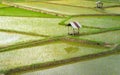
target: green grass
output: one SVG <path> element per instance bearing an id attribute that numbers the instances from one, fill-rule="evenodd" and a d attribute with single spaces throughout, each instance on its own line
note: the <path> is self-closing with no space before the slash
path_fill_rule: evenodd
<path id="1" fill-rule="evenodd" d="M 8 6 L 0 3 L 0 8 L 5 7 L 6 7 Z"/>
<path id="2" fill-rule="evenodd" d="M 82 36 L 78 37 L 84 39 L 88 40 L 102 42 L 116 44 L 120 44 L 120 30 L 116 30 L 118 31 L 114 31 L 103 33 L 91 35 Z"/>
<path id="3" fill-rule="evenodd" d="M 81 8 L 83 7 L 80 8 L 69 6 L 58 5 L 45 3 L 37 2 L 25 2 L 21 3 L 14 3 L 21 6 L 29 7 L 34 9 L 34 8 L 47 11 L 52 12 L 63 14 L 68 15 L 74 15 L 87 14 L 103 14 L 100 12 L 96 11 L 92 9 L 86 8 Z M 88 13 L 88 11 L 89 11 L 89 12 Z"/>
<path id="4" fill-rule="evenodd" d="M 2 47 L 6 47 L 10 45 L 19 44 L 17 43 L 22 43 L 34 40 L 43 39 L 43 37 L 30 36 L 26 35 L 18 34 L 14 33 L 10 33 L 0 32 L 0 49 Z"/>
<path id="5" fill-rule="evenodd" d="M 55 0 L 51 1 L 47 1 L 47 2 L 60 4 L 64 4 L 68 5 L 77 6 L 90 7 L 96 7 L 96 5 L 95 1 L 81 0 Z M 111 3 L 104 2 L 104 7 L 108 6 L 119 5 L 119 3 L 113 3 L 115 2 Z"/>
<path id="6" fill-rule="evenodd" d="M 71 42 L 65 42 L 59 41 L 57 42 L 58 41 L 48 44 L 40 46 L 33 47 L 29 48 L 21 49 L 13 51 L 8 52 L 0 53 L 0 71 L 4 71 L 4 72 L 10 69 L 13 69 L 18 67 L 31 65 L 34 64 L 39 63 L 39 64 L 47 62 L 53 62 L 57 60 L 61 60 L 75 57 L 91 54 L 107 51 L 107 48 L 91 45 L 84 44 Z"/>
<path id="7" fill-rule="evenodd" d="M 77 21 L 81 23 L 81 24 L 85 26 L 92 27 L 105 28 L 120 28 L 120 23 L 119 19 L 120 21 L 120 16 L 78 16 L 80 17 L 76 17 L 72 18 L 66 22 L 65 21 L 66 24 L 70 22 L 71 21 Z"/>
<path id="8" fill-rule="evenodd" d="M 46 14 L 38 12 L 34 12 L 29 10 L 22 9 L 13 7 L 7 7 L 9 8 L 4 8 L 0 9 L 0 15 L 3 16 L 19 16 L 24 17 L 22 16 L 27 17 L 38 17 L 51 18 L 59 18 L 57 16 Z"/>
<path id="9" fill-rule="evenodd" d="M 64 19 L 60 18 L 31 18 L 27 17 L 29 18 L 25 17 L 24 18 L 22 17 L 1 17 L 0 20 L 0 29 L 11 30 L 25 32 L 38 34 L 42 35 L 53 36 L 61 36 L 65 35 L 66 36 L 68 32 L 68 31 L 67 27 L 57 24 Z M 80 31 L 81 34 L 86 33 L 98 32 L 101 30 L 97 29 L 85 28 L 81 28 Z"/>

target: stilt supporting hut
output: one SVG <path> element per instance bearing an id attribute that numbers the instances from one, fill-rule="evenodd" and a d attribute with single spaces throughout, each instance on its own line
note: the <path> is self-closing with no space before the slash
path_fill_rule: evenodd
<path id="1" fill-rule="evenodd" d="M 68 35 L 79 35 L 81 33 L 79 32 L 81 27 L 82 27 L 80 23 L 75 21 L 73 22 L 71 22 L 65 26 L 69 27 L 68 28 Z M 72 31 L 72 32 L 71 33 L 71 31 Z"/>

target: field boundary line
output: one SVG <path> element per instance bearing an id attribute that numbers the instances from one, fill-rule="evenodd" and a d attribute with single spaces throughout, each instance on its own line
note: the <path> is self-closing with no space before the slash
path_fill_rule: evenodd
<path id="1" fill-rule="evenodd" d="M 34 40 L 26 42 L 16 44 L 5 47 L 0 47 L 0 53 L 8 51 L 12 51 L 16 49 L 16 50 L 19 49 L 32 47 L 44 45 L 44 44 L 53 42 L 60 39 L 61 38 L 46 38 L 44 39 L 40 40 L 42 39 L 38 40 Z"/>
<path id="2" fill-rule="evenodd" d="M 34 36 L 39 36 L 44 37 L 48 37 L 50 36 L 38 34 L 37 33 L 27 32 L 20 31 L 12 30 L 0 29 L 1 32 L 14 33 L 25 35 Z"/>
<path id="3" fill-rule="evenodd" d="M 71 5 L 63 4 L 56 3 L 46 2 L 40 2 L 43 3 L 51 4 L 58 5 L 67 6 L 80 8 L 87 8 L 92 9 L 95 7 L 91 8 L 93 7 L 90 7 L 78 6 Z"/>
<path id="4" fill-rule="evenodd" d="M 63 41 L 61 40 L 74 42 L 80 42 L 86 44 L 91 44 L 101 46 L 106 47 L 105 44 L 105 43 L 94 42 L 89 40 L 84 40 L 80 39 L 77 41 L 76 40 L 75 38 L 74 41 L 73 40 L 73 38 L 68 38 L 70 37 L 61 36 L 63 37 L 53 37 L 45 39 L 39 40 L 35 40 L 27 42 L 16 44 L 5 47 L 1 47 L 0 49 L 0 53 L 8 51 L 16 50 L 19 49 L 32 47 L 45 45 L 51 43 L 55 41 L 58 41 L 60 40 Z"/>

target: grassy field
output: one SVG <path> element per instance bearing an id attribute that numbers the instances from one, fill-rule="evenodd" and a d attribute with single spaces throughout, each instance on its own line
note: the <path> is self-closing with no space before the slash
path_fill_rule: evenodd
<path id="1" fill-rule="evenodd" d="M 8 45 L 13 45 L 18 43 L 22 43 L 34 40 L 43 39 L 43 37 L 30 36 L 26 35 L 19 34 L 13 33 L 0 32 L 0 48 L 3 47 L 10 46 Z"/>
<path id="2" fill-rule="evenodd" d="M 118 31 L 114 31 L 103 33 L 97 34 L 84 36 L 78 37 L 80 38 L 88 40 L 96 41 L 101 42 L 109 43 L 116 44 L 120 44 L 120 33 L 119 35 L 120 31 L 120 30 L 116 30 Z"/>
<path id="3" fill-rule="evenodd" d="M 71 42 L 63 42 L 59 41 L 57 42 L 53 42 L 53 43 L 40 46 L 33 47 L 29 48 L 21 49 L 13 51 L 8 52 L 0 53 L 0 71 L 4 71 L 18 67 L 23 66 L 29 65 L 37 63 L 39 63 L 39 64 L 47 62 L 52 61 L 52 62 L 58 60 L 66 59 L 74 57 L 86 55 L 91 54 L 97 53 L 109 50 L 107 48 L 91 45 L 84 44 Z"/>
<path id="4" fill-rule="evenodd" d="M 80 8 L 70 6 L 66 6 L 53 4 L 46 3 L 36 2 L 25 2 L 23 3 L 14 3 L 21 6 L 23 6 L 33 8 L 34 8 L 47 11 L 52 12 L 61 13 L 59 14 L 73 15 L 87 14 L 103 14 L 100 12 L 96 11 L 92 9 L 79 7 Z M 88 13 L 88 11 L 89 11 L 89 12 Z"/>
<path id="5" fill-rule="evenodd" d="M 73 6 L 77 6 L 88 7 L 96 7 L 96 5 L 95 1 L 81 0 L 71 0 L 73 1 L 69 0 L 52 0 L 48 1 L 45 1 L 51 3 L 64 4 Z M 120 5 L 119 3 L 112 3 L 104 2 L 104 7 L 106 7 L 116 5 Z"/>
<path id="6" fill-rule="evenodd" d="M 38 17 L 51 18 L 60 18 L 58 17 L 53 15 L 40 13 L 41 12 L 35 12 L 28 10 L 17 8 L 13 7 L 10 7 L 6 8 L 1 8 L 0 11 L 0 15 L 3 16 L 15 16 L 28 17 Z M 9 12 L 8 13 L 8 11 L 9 11 Z"/>
<path id="7" fill-rule="evenodd" d="M 83 26 L 93 27 L 104 28 L 120 28 L 120 21 L 119 23 L 120 16 L 78 16 L 80 17 L 76 17 L 72 18 L 66 22 L 66 24 L 70 22 L 71 21 L 76 21 L 80 22 Z"/>

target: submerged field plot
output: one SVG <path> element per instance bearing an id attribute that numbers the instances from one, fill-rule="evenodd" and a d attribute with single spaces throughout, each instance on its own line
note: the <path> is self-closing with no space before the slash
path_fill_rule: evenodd
<path id="1" fill-rule="evenodd" d="M 0 49 L 2 47 L 6 47 L 7 46 L 16 44 L 25 42 L 34 40 L 43 39 L 43 37 L 31 36 L 25 35 L 14 33 L 0 32 Z"/>
<path id="2" fill-rule="evenodd" d="M 96 5 L 95 1 L 89 0 L 71 0 L 73 1 L 69 0 L 52 0 L 48 1 L 44 1 L 46 2 L 58 4 L 63 4 L 73 6 L 86 7 L 90 7 L 91 8 L 96 7 Z M 116 5 L 120 5 L 119 3 L 108 2 L 104 2 L 104 7 L 112 6 Z"/>
<path id="3" fill-rule="evenodd" d="M 119 61 L 120 55 L 111 55 L 113 56 L 103 57 L 105 58 L 100 58 L 88 61 L 80 62 L 72 64 L 62 66 L 54 68 L 44 70 L 40 71 L 42 70 L 38 70 L 29 72 L 26 73 L 26 72 L 11 74 L 14 75 L 40 75 L 38 74 L 43 75 L 55 75 L 53 74 L 58 75 L 62 75 L 60 74 L 64 75 L 68 74 L 69 75 L 79 75 L 77 74 L 86 75 L 97 75 L 95 74 L 99 75 L 103 74 L 101 75 L 112 75 L 116 74 L 114 75 L 119 75 L 120 73 L 119 69 L 120 65 L 119 66 L 120 60 Z"/>
<path id="4" fill-rule="evenodd" d="M 42 10 L 48 12 L 46 11 L 51 12 L 62 14 L 65 15 L 74 15 L 87 14 L 103 14 L 101 12 L 93 10 L 93 9 L 78 7 L 66 6 L 62 5 L 52 4 L 41 2 L 26 2 L 22 3 L 13 3 L 21 7 L 25 7 L 33 9 L 37 9 Z"/>
<path id="5" fill-rule="evenodd" d="M 115 7 L 111 8 L 107 8 L 106 7 L 105 12 L 108 12 L 114 14 L 120 14 L 120 7 Z"/>
<path id="6" fill-rule="evenodd" d="M 8 52 L 0 53 L 0 70 L 4 72 L 4 71 L 8 71 L 8 70 L 16 68 L 30 66 L 31 64 L 31 66 L 35 64 L 41 64 L 41 65 L 48 62 L 52 62 L 61 60 L 65 60 L 66 58 L 66 60 L 70 58 L 82 56 L 90 54 L 93 54 L 109 50 L 108 48 L 97 46 L 85 44 L 72 42 L 65 42 L 57 41 L 55 42 L 54 42 L 47 44 L 39 46 L 27 48 L 21 49 L 16 50 Z"/>
<path id="7" fill-rule="evenodd" d="M 119 44 L 120 42 L 120 33 L 119 35 L 120 31 L 120 30 L 116 30 L 118 31 L 114 31 L 103 33 L 93 35 L 83 36 L 78 38 L 81 38 L 89 40 L 102 42 L 115 44 Z M 104 36 L 104 37 L 103 38 L 103 36 Z"/>
<path id="8" fill-rule="evenodd" d="M 25 18 L 19 17 L 1 17 L 0 20 L 1 18 L 0 22 L 1 20 L 0 29 L 12 30 L 26 32 L 30 33 L 34 33 L 43 36 L 41 35 L 45 36 L 43 35 L 49 36 L 54 35 L 58 35 L 62 33 L 62 34 L 65 33 L 61 31 L 66 29 L 65 28 L 65 27 L 58 25 L 58 23 L 63 19 L 57 18 L 35 18 L 23 17 Z M 55 29 L 58 28 L 57 30 Z"/>
<path id="9" fill-rule="evenodd" d="M 67 32 L 67 27 L 57 24 L 63 20 L 63 18 L 37 18 L 21 17 L 1 17 L 0 20 L 1 24 L 0 25 L 0 29 L 8 30 L 12 30 L 18 32 L 32 33 L 37 35 L 46 36 L 61 36 L 66 35 L 68 31 Z M 81 34 L 88 33 L 96 32 L 100 32 L 100 29 L 83 28 L 82 28 L 80 31 L 81 31 Z"/>
<path id="10" fill-rule="evenodd" d="M 80 22 L 83 26 L 93 27 L 100 28 L 120 28 L 120 21 L 119 23 L 120 16 L 80 16 L 78 17 L 74 17 L 65 22 L 65 24 L 69 23 L 71 21 L 76 21 Z"/>

